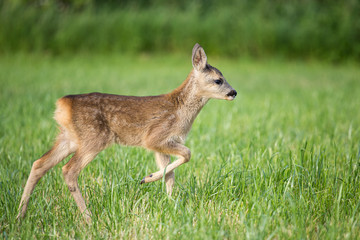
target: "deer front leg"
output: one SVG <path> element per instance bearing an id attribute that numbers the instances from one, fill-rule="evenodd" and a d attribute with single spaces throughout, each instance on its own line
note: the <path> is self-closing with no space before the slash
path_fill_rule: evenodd
<path id="1" fill-rule="evenodd" d="M 159 152 L 155 152 L 155 156 L 157 165 L 159 167 L 160 171 L 164 171 L 166 167 L 170 164 L 170 155 L 164 154 Z M 173 187 L 175 180 L 175 175 L 173 171 L 171 172 L 170 172 L 165 176 L 166 190 L 168 195 L 171 196 Z"/>
<path id="2" fill-rule="evenodd" d="M 185 146 L 181 144 L 172 142 L 168 144 L 159 148 L 153 149 L 164 154 L 179 156 L 177 157 L 179 158 L 172 163 L 167 166 L 165 171 L 163 170 L 158 171 L 147 176 L 142 179 L 141 184 L 146 183 L 147 183 L 159 180 L 163 177 L 164 173 L 166 175 L 173 171 L 174 169 L 190 160 L 191 154 L 190 150 Z"/>

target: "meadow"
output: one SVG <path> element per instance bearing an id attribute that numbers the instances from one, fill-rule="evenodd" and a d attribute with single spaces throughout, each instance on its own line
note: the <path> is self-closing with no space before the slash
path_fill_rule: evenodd
<path id="1" fill-rule="evenodd" d="M 186 49 L 196 41 L 200 42 L 206 48 L 208 53 L 229 57 L 249 56 L 259 58 L 278 56 L 287 58 L 306 59 L 313 58 L 335 62 L 341 62 L 349 59 L 360 61 L 360 2 L 356 0 L 339 1 L 333 0 L 292 1 L 280 0 L 276 1 L 258 0 L 229 0 L 225 1 L 207 0 L 158 0 L 154 1 L 138 0 L 51 0 L 0 0 L 0 52 L 46 52 L 54 54 L 86 52 L 108 53 L 119 52 L 138 54 L 143 52 L 162 53 L 176 52 L 186 54 Z"/>
<path id="2" fill-rule="evenodd" d="M 172 197 L 167 197 L 163 181 L 140 185 L 140 179 L 157 169 L 152 153 L 142 149 L 118 146 L 113 146 L 102 152 L 81 172 L 79 184 L 93 215 L 93 224 L 87 225 L 78 210 L 63 180 L 61 169 L 67 159 L 48 172 L 40 181 L 31 197 L 27 215 L 20 223 L 16 221 L 18 204 L 33 162 L 50 148 L 58 130 L 52 117 L 56 99 L 67 94 L 85 93 L 94 91 L 128 95 L 155 95 L 168 92 L 180 85 L 191 69 L 190 50 L 188 55 L 176 54 L 147 55 L 81 54 L 55 56 L 44 54 L 3 54 L 0 59 L 0 234 L 3 239 L 59 238 L 96 239 L 100 238 L 151 239 L 356 239 L 360 234 L 360 69 L 357 63 L 328 64 L 316 61 L 252 60 L 208 56 L 209 62 L 220 69 L 229 82 L 238 92 L 238 97 L 232 102 L 211 100 L 198 116 L 185 144 L 193 151 L 190 162 L 176 169 L 176 186 Z"/>

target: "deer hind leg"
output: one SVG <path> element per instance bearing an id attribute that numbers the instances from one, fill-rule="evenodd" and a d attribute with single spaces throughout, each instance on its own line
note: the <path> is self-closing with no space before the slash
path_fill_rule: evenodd
<path id="1" fill-rule="evenodd" d="M 91 212 L 87 209 L 86 205 L 79 188 L 78 181 L 78 177 L 82 169 L 89 163 L 94 159 L 98 152 L 90 151 L 78 150 L 65 166 L 62 168 L 63 172 L 64 178 L 69 190 L 71 193 L 78 207 L 85 218 L 85 219 L 89 224 L 91 221 Z"/>
<path id="2" fill-rule="evenodd" d="M 58 137 L 53 147 L 39 159 L 34 162 L 28 179 L 25 186 L 20 203 L 19 208 L 19 212 L 17 218 L 23 217 L 25 216 L 30 196 L 41 177 L 43 177 L 47 171 L 56 165 L 76 150 L 76 144 L 67 138 L 63 132 Z"/>
<path id="3" fill-rule="evenodd" d="M 155 156 L 157 165 L 160 169 L 160 171 L 164 171 L 166 167 L 170 164 L 170 155 L 164 154 L 159 152 L 155 152 Z M 171 196 L 172 194 L 173 187 L 175 180 L 175 176 L 174 171 L 172 171 L 165 175 L 166 190 L 168 195 Z"/>
<path id="4" fill-rule="evenodd" d="M 141 184 L 155 181 L 160 180 L 163 176 L 168 174 L 174 170 L 174 169 L 190 160 L 191 154 L 190 150 L 186 147 L 185 146 L 178 143 L 172 143 L 174 142 L 171 143 L 161 147 L 154 149 L 157 151 L 166 154 L 178 156 L 178 159 L 171 163 L 167 166 L 165 171 L 163 170 L 158 171 L 149 175 L 149 176 L 144 177 L 142 181 L 141 180 Z"/>

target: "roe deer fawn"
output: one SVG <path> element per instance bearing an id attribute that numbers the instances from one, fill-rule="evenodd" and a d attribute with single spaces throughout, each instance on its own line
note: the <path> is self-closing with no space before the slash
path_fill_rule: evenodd
<path id="1" fill-rule="evenodd" d="M 210 98 L 233 100 L 237 93 L 227 82 L 220 71 L 207 63 L 207 58 L 203 49 L 199 44 L 195 44 L 192 53 L 192 61 L 193 69 L 183 83 L 170 93 L 157 96 L 136 97 L 95 93 L 76 95 L 70 95 L 60 98 L 56 103 L 55 119 L 60 127 L 60 132 L 53 147 L 39 159 L 34 162 L 20 202 L 18 218 L 25 216 L 30 196 L 36 184 L 45 173 L 69 155 L 75 153 L 66 165 L 62 168 L 64 179 L 77 205 L 87 221 L 90 222 L 91 212 L 87 209 L 78 184 L 78 177 L 82 169 L 95 158 L 98 153 L 113 143 L 134 146 L 140 146 L 155 152 L 156 162 L 160 170 L 143 178 L 141 184 L 160 180 L 165 173 L 166 192 L 171 195 L 174 183 L 174 169 L 190 160 L 191 151 L 184 145 L 185 139 L 196 116 Z M 170 163 L 170 154 L 179 157 L 174 162 Z"/>

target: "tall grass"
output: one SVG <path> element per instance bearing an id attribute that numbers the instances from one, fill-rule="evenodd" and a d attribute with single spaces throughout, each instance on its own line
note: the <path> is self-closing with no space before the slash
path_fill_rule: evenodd
<path id="1" fill-rule="evenodd" d="M 234 102 L 210 101 L 197 118 L 186 144 L 192 151 L 192 160 L 176 170 L 176 188 L 172 198 L 167 197 L 163 181 L 140 186 L 139 181 L 148 174 L 156 170 L 153 154 L 140 149 L 114 146 L 101 153 L 81 174 L 79 183 L 89 207 L 93 213 L 93 224 L 89 226 L 85 224 L 63 180 L 61 169 L 66 160 L 44 176 L 33 193 L 26 218 L 20 223 L 15 220 L 22 191 L 33 161 L 43 154 L 51 145 L 57 131 L 52 115 L 55 99 L 67 94 L 97 91 L 119 94 L 139 95 L 158 94 L 170 91 L 183 81 L 191 67 L 189 57 L 163 55 L 138 57 L 111 55 L 65 55 L 56 58 L 46 55 L 20 55 L 2 55 L 0 63 L 0 233 L 3 238 L 66 238 L 205 239 L 356 239 L 360 233 L 360 191 L 359 187 L 360 151 L 360 93 L 359 68 L 355 65 L 325 65 L 317 63 L 252 62 L 211 58 L 209 54 L 210 63 L 220 68 L 229 82 L 240 94 Z"/>
<path id="2" fill-rule="evenodd" d="M 113 52 L 164 52 L 173 51 L 182 52 L 197 41 L 205 46 L 211 54 L 234 56 L 266 57 L 270 55 L 293 58 L 315 58 L 333 60 L 360 59 L 360 16 L 360 1 L 235 1 L 219 2 L 195 1 L 173 2 L 159 1 L 153 4 L 140 1 L 126 1 L 118 3 L 113 1 L 101 2 L 84 1 L 80 7 L 74 3 L 73 5 L 55 4 L 62 1 L 30 1 L 30 3 L 14 4 L 10 1 L 5 1 L 0 6 L 0 52 L 28 51 L 33 52 L 44 51 L 56 54 L 67 52 L 96 52 L 100 53 Z"/>

